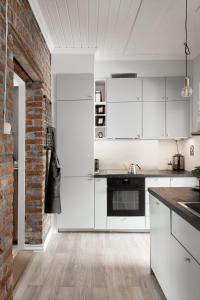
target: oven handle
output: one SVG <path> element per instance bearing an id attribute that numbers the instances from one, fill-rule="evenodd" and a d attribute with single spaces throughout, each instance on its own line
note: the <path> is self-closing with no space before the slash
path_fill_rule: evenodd
<path id="1" fill-rule="evenodd" d="M 145 187 L 134 187 L 128 186 L 125 186 L 121 187 L 108 187 L 107 190 L 110 191 L 145 191 Z"/>

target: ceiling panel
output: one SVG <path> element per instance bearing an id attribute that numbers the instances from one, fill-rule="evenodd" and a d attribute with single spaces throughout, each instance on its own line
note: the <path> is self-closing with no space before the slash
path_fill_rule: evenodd
<path id="1" fill-rule="evenodd" d="M 116 56 L 125 57 L 144 57 L 183 58 L 184 54 L 183 44 L 185 37 L 184 28 L 185 4 L 185 0 L 85 0 L 30 0 L 28 1 L 37 3 L 37 8 L 35 12 L 36 18 L 38 10 L 43 19 L 43 23 L 47 26 L 41 30 L 49 30 L 46 36 L 50 36 L 52 42 L 55 48 L 67 49 L 76 48 L 96 48 L 99 56 L 108 56 L 112 57 Z M 200 37 L 199 33 L 200 23 L 200 0 L 190 0 L 188 3 L 188 31 L 192 57 L 196 56 L 200 51 Z"/>
<path id="2" fill-rule="evenodd" d="M 99 7 L 99 0 L 89 0 L 89 17 L 88 15 L 89 20 L 88 37 L 89 37 L 88 46 L 92 48 L 96 48 L 97 46 L 97 41 L 98 25 Z"/>
<path id="3" fill-rule="evenodd" d="M 88 46 L 89 39 L 88 34 L 88 28 L 89 24 L 88 20 L 89 10 L 89 0 L 78 0 L 78 9 L 80 24 L 80 29 L 81 43 L 81 47 L 83 47 L 87 48 Z"/>

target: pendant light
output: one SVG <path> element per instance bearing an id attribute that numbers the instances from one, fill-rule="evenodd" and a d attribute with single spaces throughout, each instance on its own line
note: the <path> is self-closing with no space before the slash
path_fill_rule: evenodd
<path id="1" fill-rule="evenodd" d="M 184 80 L 184 87 L 182 89 L 181 93 L 182 97 L 190 97 L 192 94 L 192 88 L 190 86 L 190 80 L 188 74 L 188 64 L 187 66 L 188 59 L 188 55 L 190 55 L 190 50 L 188 44 L 188 40 L 187 25 L 187 21 L 188 7 L 187 3 L 188 1 L 186 0 L 186 5 L 185 10 L 186 8 L 185 15 L 185 44 L 184 42 L 185 50 L 185 56 L 186 74 Z"/>

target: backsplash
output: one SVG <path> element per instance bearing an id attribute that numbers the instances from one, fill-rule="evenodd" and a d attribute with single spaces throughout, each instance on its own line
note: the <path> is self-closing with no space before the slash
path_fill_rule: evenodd
<path id="1" fill-rule="evenodd" d="M 176 144 L 174 140 L 103 140 L 97 141 L 96 139 L 94 149 L 95 157 L 100 160 L 100 170 L 113 169 L 123 169 L 128 168 L 131 162 L 139 164 L 142 169 L 167 169 L 167 163 L 171 160 L 173 155 L 177 152 L 176 148 Z M 183 153 L 183 141 L 179 141 L 179 149 L 180 153 Z"/>

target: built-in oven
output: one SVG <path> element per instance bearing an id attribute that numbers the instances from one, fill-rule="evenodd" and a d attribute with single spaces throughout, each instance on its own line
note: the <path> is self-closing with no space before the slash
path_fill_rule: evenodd
<path id="1" fill-rule="evenodd" d="M 107 216 L 145 216 L 145 179 L 143 178 L 125 177 L 113 178 L 107 178 Z"/>

